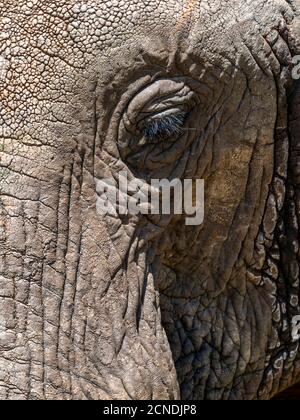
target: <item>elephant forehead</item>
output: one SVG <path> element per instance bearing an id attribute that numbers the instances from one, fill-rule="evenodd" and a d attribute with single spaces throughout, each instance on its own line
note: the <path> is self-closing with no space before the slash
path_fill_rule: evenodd
<path id="1" fill-rule="evenodd" d="M 231 29 L 232 25 L 245 20 L 253 19 L 257 14 L 257 21 L 262 20 L 264 24 L 273 23 L 277 16 L 273 13 L 276 9 L 281 12 L 287 8 L 287 1 L 271 1 L 257 0 L 252 1 L 236 0 L 227 1 L 171 0 L 166 1 L 152 0 L 147 1 L 135 0 L 118 0 L 106 1 L 100 0 L 70 1 L 61 0 L 57 1 L 34 0 L 25 2 L 16 2 L 12 0 L 0 4 L 1 17 L 0 22 L 2 35 L 0 40 L 2 51 L 5 44 L 1 42 L 8 38 L 12 41 L 14 36 L 22 36 L 23 41 L 30 36 L 30 44 L 33 48 L 36 45 L 50 53 L 55 46 L 62 48 L 76 45 L 84 52 L 95 50 L 95 45 L 102 48 L 111 47 L 141 32 L 149 33 L 158 31 L 165 36 L 175 36 L 179 31 L 184 30 L 194 21 L 199 32 L 207 30 L 218 33 Z"/>
<path id="2" fill-rule="evenodd" d="M 137 44 L 136 38 L 149 39 L 153 37 L 167 40 L 168 50 L 180 50 L 179 44 L 183 43 L 183 49 L 190 48 L 202 51 L 210 50 L 213 55 L 217 51 L 228 50 L 230 44 L 243 35 L 251 37 L 251 30 L 258 33 L 260 28 L 266 28 L 265 32 L 278 25 L 279 19 L 292 19 L 292 9 L 285 0 L 254 0 L 249 1 L 239 0 L 224 1 L 174 0 L 163 1 L 155 0 L 144 1 L 138 0 L 86 1 L 82 2 L 60 0 L 56 1 L 34 0 L 23 2 L 11 0 L 0 4 L 0 83 L 9 82 L 14 78 L 18 78 L 18 85 L 24 85 L 24 78 L 31 73 L 31 79 L 26 85 L 38 84 L 39 76 L 45 71 L 66 73 L 67 68 L 82 70 L 86 67 L 89 60 L 104 55 L 109 59 L 113 58 L 113 48 L 122 46 L 125 50 L 128 45 Z"/>
<path id="3" fill-rule="evenodd" d="M 32 86 L 39 86 L 38 91 L 43 90 L 44 74 L 53 79 L 58 76 L 60 80 L 56 84 L 63 93 L 63 76 L 75 70 L 81 71 L 86 68 L 89 61 L 103 57 L 107 60 L 114 60 L 114 49 L 121 46 L 124 51 L 128 50 L 130 45 L 137 45 L 150 40 L 154 49 L 161 49 L 160 40 L 164 42 L 163 50 L 176 51 L 190 49 L 202 55 L 209 50 L 213 56 L 218 50 L 221 56 L 243 34 L 249 37 L 251 30 L 258 33 L 260 28 L 273 28 L 283 16 L 291 15 L 291 8 L 285 0 L 253 0 L 249 1 L 241 0 L 222 1 L 176 0 L 161 1 L 157 0 L 118 0 L 106 1 L 100 0 L 70 1 L 60 0 L 56 1 L 34 0 L 23 2 L 11 0 L 0 4 L 0 85 L 16 80 L 24 98 L 24 86 L 32 91 Z M 15 104 L 20 100 L 14 97 Z"/>
<path id="4" fill-rule="evenodd" d="M 220 56 L 227 52 L 232 42 L 239 37 L 235 30 L 249 32 L 261 22 L 260 27 L 274 27 L 283 14 L 288 14 L 289 10 L 285 1 L 243 0 L 220 1 L 176 0 L 161 1 L 157 0 L 142 1 L 134 0 L 91 1 L 80 2 L 60 0 L 56 1 L 40 0 L 22 1 L 8 0 L 0 4 L 0 52 L 1 132 L 6 138 L 19 137 L 19 131 L 24 136 L 23 128 L 30 121 L 30 130 L 36 129 L 41 135 L 41 127 L 34 128 L 34 121 L 39 120 L 44 127 L 47 119 L 40 116 L 52 114 L 55 121 L 59 120 L 63 124 L 77 126 L 68 116 L 70 108 L 66 96 L 82 83 L 80 77 L 90 64 L 105 73 L 104 67 L 111 73 L 112 65 L 101 66 L 101 58 L 107 63 L 118 60 L 116 72 L 125 67 L 130 70 L 132 61 L 140 56 L 138 46 L 144 42 L 147 49 L 155 50 L 159 61 L 162 55 L 168 56 L 174 51 L 178 52 L 188 50 L 195 52 L 197 56 L 210 52 L 214 63 L 217 50 Z M 121 47 L 123 56 L 116 59 L 115 49 Z M 134 59 L 129 51 L 132 45 L 137 46 L 134 52 Z M 250 26 L 243 26 L 243 22 L 251 22 Z M 233 54 L 242 50 L 232 48 Z M 80 87 L 80 91 L 85 91 L 85 87 Z M 30 132 L 31 142 L 33 137 Z"/>

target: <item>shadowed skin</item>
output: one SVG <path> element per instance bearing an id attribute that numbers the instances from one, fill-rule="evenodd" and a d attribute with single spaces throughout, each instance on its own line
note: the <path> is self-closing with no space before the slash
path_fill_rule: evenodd
<path id="1" fill-rule="evenodd" d="M 251 0 L 210 1 L 100 0 L 81 2 L 58 0 L 5 1 L 0 4 L 0 399 L 268 399 L 300 380 L 299 340 L 293 323 L 299 314 L 299 223 L 300 219 L 299 120 L 300 89 L 292 79 L 292 56 L 300 53 L 299 1 Z M 117 178 L 120 170 L 127 170 L 133 179 L 205 179 L 205 220 L 202 226 L 186 226 L 184 215 L 156 216 L 135 215 L 101 216 L 97 210 L 96 179 Z"/>

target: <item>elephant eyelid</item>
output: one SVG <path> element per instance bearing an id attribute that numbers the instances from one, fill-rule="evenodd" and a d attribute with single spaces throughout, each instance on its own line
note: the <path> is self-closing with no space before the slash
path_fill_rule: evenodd
<path id="1" fill-rule="evenodd" d="M 170 137 L 173 135 L 181 135 L 183 132 L 183 126 L 186 120 L 187 116 L 185 113 L 177 113 L 177 114 L 165 116 L 164 117 L 148 119 L 142 123 L 141 132 L 145 138 L 151 141 L 158 140 L 162 140 Z"/>

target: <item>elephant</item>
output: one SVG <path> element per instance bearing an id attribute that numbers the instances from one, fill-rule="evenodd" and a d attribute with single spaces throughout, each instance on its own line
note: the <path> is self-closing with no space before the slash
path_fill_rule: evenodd
<path id="1" fill-rule="evenodd" d="M 5 0 L 0 7 L 0 400 L 268 400 L 300 381 L 299 225 L 300 219 L 300 86 L 296 59 L 300 53 L 300 0 L 78 0 Z M 99 180 L 109 179 L 119 185 L 118 176 L 123 170 L 131 179 L 149 186 L 152 179 L 204 181 L 204 219 L 201 224 L 187 225 L 185 214 L 150 214 L 116 211 L 103 214 L 99 210 Z"/>

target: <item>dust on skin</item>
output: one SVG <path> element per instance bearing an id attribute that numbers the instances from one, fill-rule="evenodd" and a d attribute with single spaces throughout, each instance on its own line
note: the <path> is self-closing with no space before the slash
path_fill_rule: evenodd
<path id="1" fill-rule="evenodd" d="M 182 29 L 187 23 L 191 22 L 192 16 L 198 2 L 197 0 L 189 0 L 185 2 L 184 3 L 183 11 L 182 13 L 179 17 L 176 27 L 178 30 Z"/>

